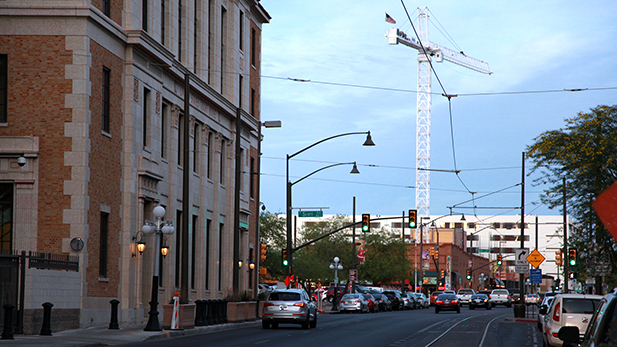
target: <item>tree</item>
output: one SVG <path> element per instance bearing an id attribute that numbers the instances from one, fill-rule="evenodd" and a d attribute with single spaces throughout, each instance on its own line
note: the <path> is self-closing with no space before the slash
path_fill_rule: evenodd
<path id="1" fill-rule="evenodd" d="M 578 270 L 590 275 L 595 275 L 595 267 L 583 268 L 587 259 L 592 264 L 608 260 L 612 263 L 611 269 L 614 274 L 617 263 L 617 245 L 600 221 L 591 205 L 594 199 L 617 180 L 617 105 L 613 106 L 600 105 L 592 109 L 587 113 L 579 112 L 576 117 L 565 119 L 565 128 L 547 131 L 535 138 L 533 144 L 527 147 L 527 156 L 535 162 L 531 172 L 537 172 L 541 175 L 533 183 L 547 185 L 541 200 L 551 208 L 563 206 L 563 177 L 566 178 L 566 195 L 568 212 L 578 222 L 570 239 L 570 244 L 579 250 L 580 259 Z"/>
<path id="2" fill-rule="evenodd" d="M 268 245 L 267 256 L 265 261 L 260 266 L 266 268 L 268 274 L 262 278 L 266 279 L 281 281 L 284 279 L 286 272 L 281 263 L 282 257 L 282 249 L 286 247 L 286 220 L 278 213 L 274 214 L 267 211 L 260 212 L 260 223 L 259 232 L 260 242 Z"/>

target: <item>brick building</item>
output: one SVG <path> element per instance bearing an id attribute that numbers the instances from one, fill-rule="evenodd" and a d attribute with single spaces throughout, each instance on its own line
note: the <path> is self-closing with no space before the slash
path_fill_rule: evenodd
<path id="1" fill-rule="evenodd" d="M 259 172 L 261 29 L 271 18 L 257 0 L 172 1 L 168 0 L 85 0 L 43 1 L 8 0 L 0 2 L 0 216 L 0 249 L 4 255 L 26 252 L 41 252 L 70 259 L 78 268 L 69 271 L 29 268 L 23 273 L 25 286 L 17 287 L 19 275 L 0 287 L 1 304 L 16 304 L 24 333 L 38 332 L 43 302 L 54 303 L 52 331 L 109 323 L 110 300 L 119 299 L 119 322 L 144 322 L 148 316 L 154 261 L 154 235 L 142 235 L 139 231 L 146 220 L 154 220 L 152 209 L 159 204 L 166 209 L 165 219 L 173 222 L 176 232 L 163 240 L 170 248 L 169 254 L 161 260 L 159 303 L 168 303 L 176 290 L 185 289 L 188 304 L 200 299 L 222 299 L 235 291 L 253 296 L 257 294 L 259 244 L 257 239 L 259 176 L 250 173 Z M 135 249 L 139 239 L 148 245 L 143 255 Z M 185 174 L 189 177 L 188 191 L 182 186 Z M 189 152 L 189 167 L 184 167 L 184 154 Z M 189 136 L 189 150 L 184 150 L 185 136 Z M 189 110 L 184 106 L 188 95 Z M 190 132 L 183 130 L 186 121 Z"/>

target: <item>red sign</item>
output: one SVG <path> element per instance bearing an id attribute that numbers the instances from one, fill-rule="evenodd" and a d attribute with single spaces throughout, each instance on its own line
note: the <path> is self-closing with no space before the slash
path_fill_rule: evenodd
<path id="1" fill-rule="evenodd" d="M 606 228 L 615 240 L 617 240 L 617 182 L 599 195 L 592 204 L 597 214 Z"/>

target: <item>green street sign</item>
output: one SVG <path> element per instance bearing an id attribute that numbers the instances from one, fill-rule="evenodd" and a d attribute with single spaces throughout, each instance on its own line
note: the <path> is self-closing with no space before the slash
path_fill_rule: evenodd
<path id="1" fill-rule="evenodd" d="M 299 211 L 298 213 L 298 217 L 323 217 L 323 211 Z"/>
<path id="2" fill-rule="evenodd" d="M 490 249 L 476 249 L 475 252 L 478 253 L 490 253 Z"/>

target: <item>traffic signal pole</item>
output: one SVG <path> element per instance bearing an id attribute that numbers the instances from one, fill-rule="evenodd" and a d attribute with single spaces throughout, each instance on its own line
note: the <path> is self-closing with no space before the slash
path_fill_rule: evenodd
<path id="1" fill-rule="evenodd" d="M 563 187 L 563 229 L 564 235 L 563 239 L 564 245 L 562 255 L 562 259 L 568 256 L 567 239 L 567 213 L 566 204 L 567 200 L 566 187 L 566 177 L 564 176 L 562 181 Z M 563 288 L 564 293 L 568 293 L 568 267 L 569 259 L 564 259 L 563 262 L 564 275 Z"/>

